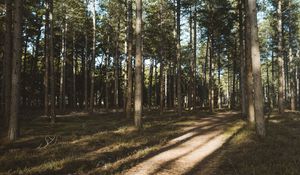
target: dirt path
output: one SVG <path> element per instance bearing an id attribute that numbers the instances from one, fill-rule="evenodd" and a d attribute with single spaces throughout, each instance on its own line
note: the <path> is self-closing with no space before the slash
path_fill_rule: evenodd
<path id="1" fill-rule="evenodd" d="M 188 132 L 184 135 L 172 140 L 160 151 L 155 155 L 147 159 L 131 169 L 121 174 L 130 175 L 168 175 L 191 174 L 192 170 L 200 164 L 207 157 L 211 154 L 218 150 L 231 136 L 234 132 L 232 134 L 224 133 L 224 129 L 228 128 L 230 126 L 235 122 L 237 118 L 235 114 L 231 113 L 220 113 L 214 116 L 207 118 L 200 119 L 198 124 Z"/>

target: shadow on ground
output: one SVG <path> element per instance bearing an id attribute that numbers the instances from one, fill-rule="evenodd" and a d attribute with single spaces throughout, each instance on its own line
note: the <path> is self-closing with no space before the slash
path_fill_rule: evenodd
<path id="1" fill-rule="evenodd" d="M 172 146 L 166 147 L 166 143 L 172 139 L 185 134 L 194 130 L 198 130 L 203 134 L 210 132 L 229 121 L 237 120 L 239 116 L 235 115 L 226 119 L 222 118 L 214 117 L 214 115 L 202 114 L 192 115 L 188 112 L 182 117 L 178 117 L 173 113 L 170 112 L 158 117 L 157 113 L 146 114 L 144 128 L 142 132 L 136 131 L 132 126 L 132 121 L 127 119 L 120 113 L 96 114 L 85 114 L 58 118 L 58 122 L 51 126 L 46 119 L 40 118 L 27 122 L 21 123 L 21 128 L 22 138 L 13 144 L 8 144 L 0 145 L 0 174 L 85 174 L 89 173 L 94 174 L 113 174 L 121 172 L 152 156 L 159 153 L 165 149 L 171 149 Z M 58 139 L 54 144 L 45 146 L 45 138 L 48 136 L 54 136 Z M 195 128 L 199 120 L 204 121 L 209 121 L 207 125 Z M 185 142 L 197 135 L 194 135 L 180 142 Z"/>
<path id="2" fill-rule="evenodd" d="M 297 175 L 300 171 L 300 115 L 296 113 L 287 113 L 281 116 L 273 114 L 267 123 L 267 137 L 262 139 L 257 136 L 253 128 L 247 127 L 237 134 L 225 145 L 219 150 L 210 156 L 204 161 L 199 164 L 187 174 L 204 175 Z"/>

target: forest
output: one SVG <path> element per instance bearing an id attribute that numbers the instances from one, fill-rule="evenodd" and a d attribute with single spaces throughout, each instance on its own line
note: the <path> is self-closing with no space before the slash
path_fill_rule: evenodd
<path id="1" fill-rule="evenodd" d="M 0 174 L 64 174 L 68 175 L 93 174 L 152 175 L 157 174 L 234 175 L 296 175 L 300 173 L 300 0 L 0 0 Z"/>

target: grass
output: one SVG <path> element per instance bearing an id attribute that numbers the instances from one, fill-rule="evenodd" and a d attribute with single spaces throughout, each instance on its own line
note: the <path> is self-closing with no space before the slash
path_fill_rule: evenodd
<path id="1" fill-rule="evenodd" d="M 287 113 L 282 116 L 272 115 L 267 124 L 267 134 L 266 138 L 259 138 L 256 134 L 253 128 L 247 127 L 237 134 L 220 150 L 211 158 L 199 174 L 230 175 L 298 175 L 300 172 L 300 115 L 295 113 Z"/>
<path id="2" fill-rule="evenodd" d="M 31 121 L 21 122 L 21 129 L 22 137 L 16 142 L 12 144 L 4 144 L 0 145 L 0 174 L 37 174 L 41 175 L 46 174 L 99 174 L 103 175 L 108 174 L 116 174 L 135 165 L 143 159 L 160 149 L 167 141 L 180 135 L 186 132 L 186 128 L 194 126 L 199 118 L 189 114 L 184 117 L 176 117 L 171 112 L 161 116 L 157 113 L 153 113 L 144 119 L 144 129 L 139 133 L 132 125 L 132 120 L 128 120 L 119 113 L 112 113 L 110 114 L 96 114 L 92 115 L 86 114 L 63 117 L 58 118 L 57 123 L 52 125 L 46 119 L 40 118 L 35 118 Z M 48 136 L 55 136 L 57 140 L 54 144 L 44 147 L 46 145 L 45 138 Z M 201 114 L 200 116 L 206 116 L 209 114 Z"/>

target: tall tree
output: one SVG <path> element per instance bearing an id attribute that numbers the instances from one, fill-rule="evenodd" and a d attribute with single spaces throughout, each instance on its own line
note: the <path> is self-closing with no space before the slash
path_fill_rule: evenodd
<path id="1" fill-rule="evenodd" d="M 282 52 L 283 46 L 283 42 L 282 23 L 282 0 L 278 0 L 277 9 L 277 23 L 278 41 L 278 52 L 277 54 L 278 58 L 279 70 L 278 75 L 279 79 L 278 84 L 279 89 L 278 92 L 278 103 L 279 113 L 284 113 L 284 81 L 285 83 L 284 67 L 283 54 L 282 56 L 283 50 Z"/>
<path id="2" fill-rule="evenodd" d="M 261 73 L 260 52 L 259 47 L 258 34 L 257 21 L 257 17 L 256 0 L 248 0 L 248 8 L 249 18 L 251 33 L 251 49 L 252 65 L 254 84 L 254 88 L 255 110 L 255 117 L 257 133 L 261 136 L 266 136 L 265 125 L 264 110 L 263 106 L 264 106 L 262 82 Z"/>
<path id="3" fill-rule="evenodd" d="M 181 116 L 182 114 L 182 96 L 181 79 L 181 42 L 181 0 L 177 0 L 177 15 L 176 22 L 177 26 L 176 35 L 176 52 L 177 70 L 177 105 L 178 115 Z"/>
<path id="4" fill-rule="evenodd" d="M 4 60 L 3 66 L 4 76 L 4 95 L 3 93 L 4 99 L 4 117 L 2 122 L 3 122 L 5 129 L 7 129 L 8 120 L 10 116 L 10 112 L 11 88 L 11 82 L 12 78 L 11 77 L 11 69 L 12 59 L 11 61 L 12 55 L 12 7 L 11 0 L 6 0 L 5 3 L 6 12 L 5 21 L 5 41 Z"/>
<path id="5" fill-rule="evenodd" d="M 22 54 L 22 22 L 23 17 L 22 13 L 23 7 L 23 1 L 21 0 L 14 0 L 14 8 L 13 39 L 13 46 L 12 63 L 11 72 L 12 70 L 11 100 L 10 113 L 9 128 L 8 137 L 10 141 L 12 141 L 16 140 L 19 135 L 18 112 L 19 114 L 19 94 L 20 72 L 20 66 Z"/>
<path id="6" fill-rule="evenodd" d="M 95 73 L 95 65 L 96 49 L 96 7 L 95 0 L 91 1 L 93 2 L 92 16 L 93 20 L 93 41 L 92 52 L 91 69 L 91 74 L 90 72 L 91 79 L 90 96 L 90 112 L 93 112 L 94 108 L 94 89 Z"/>
<path id="7" fill-rule="evenodd" d="M 132 40 L 133 42 L 132 35 L 132 15 L 133 17 L 132 10 L 132 0 L 128 0 L 127 5 L 128 11 L 127 16 L 128 14 L 127 27 L 127 45 L 128 43 L 127 54 L 127 76 L 128 80 L 127 85 L 127 90 L 126 109 L 126 116 L 129 117 L 131 116 L 132 108 L 132 88 L 133 84 L 132 77 Z"/>
<path id="8" fill-rule="evenodd" d="M 143 72 L 142 71 L 142 65 L 143 61 L 142 54 L 142 0 L 136 0 L 136 51 L 135 78 L 135 109 L 134 107 L 135 113 L 135 126 L 139 129 L 143 128 L 142 127 L 142 120 L 141 122 L 142 116 L 142 99 L 143 95 L 142 90 L 143 89 L 142 76 Z"/>
<path id="9" fill-rule="evenodd" d="M 251 48 L 251 38 L 250 19 L 250 14 L 248 10 L 248 0 L 246 0 L 245 6 L 247 10 L 246 11 L 246 30 L 245 35 L 246 33 L 245 44 L 245 48 L 246 54 L 245 52 L 246 64 L 246 82 L 247 104 L 247 114 L 248 120 L 250 123 L 254 123 L 255 121 L 254 105 L 253 94 L 253 81 L 252 66 L 251 55 L 252 57 Z"/>
<path id="10" fill-rule="evenodd" d="M 50 30 L 49 37 L 49 43 L 48 41 L 49 47 L 49 54 L 50 72 L 50 111 L 50 115 L 51 123 L 55 123 L 56 119 L 55 112 L 55 75 L 54 64 L 55 60 L 54 55 L 54 31 L 53 12 L 53 0 L 49 0 L 49 32 Z"/>

